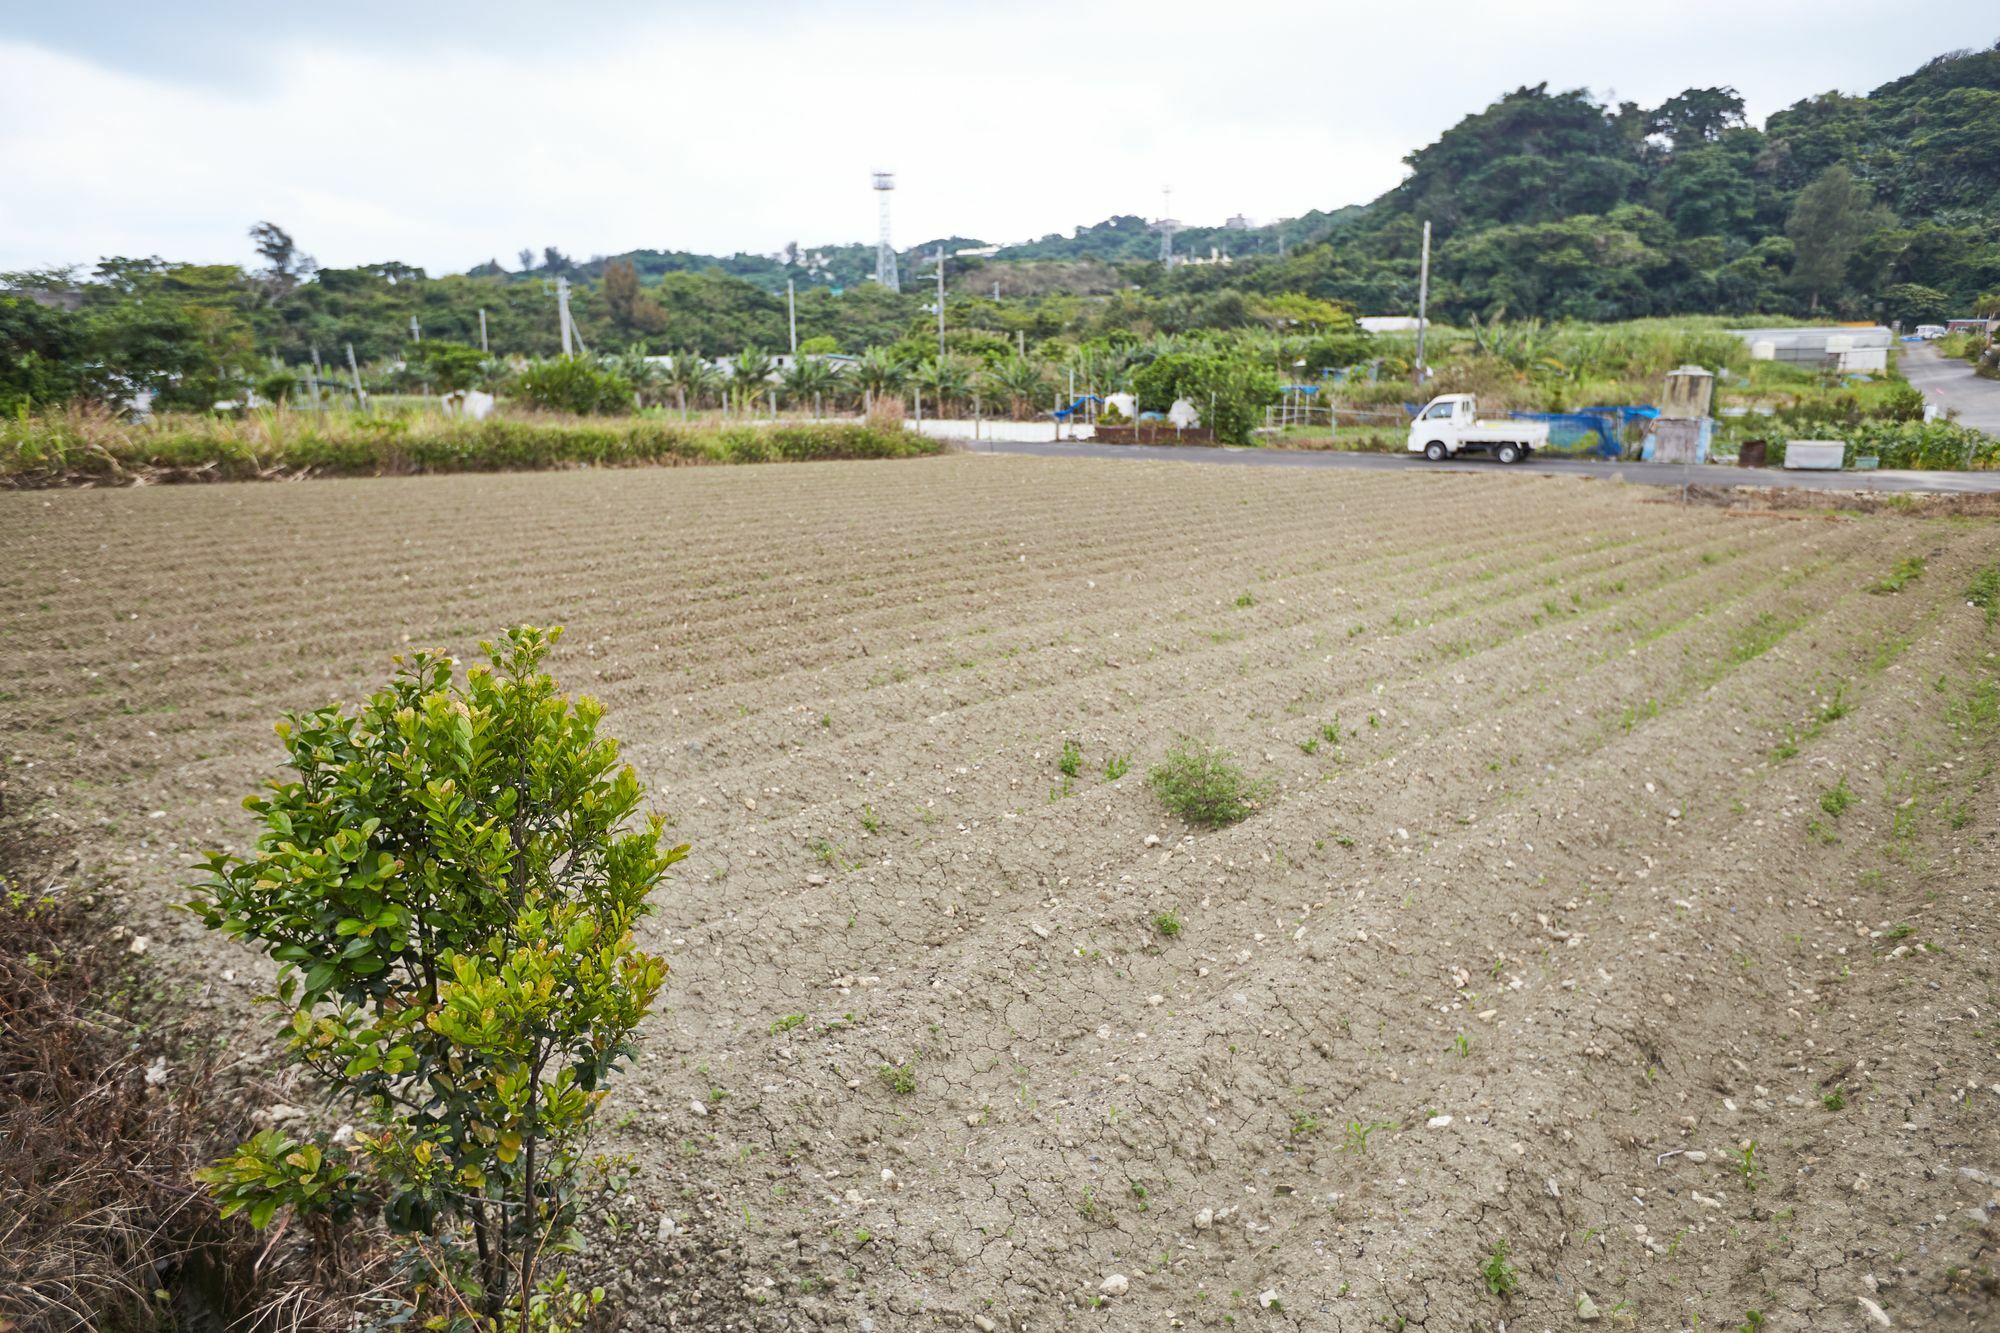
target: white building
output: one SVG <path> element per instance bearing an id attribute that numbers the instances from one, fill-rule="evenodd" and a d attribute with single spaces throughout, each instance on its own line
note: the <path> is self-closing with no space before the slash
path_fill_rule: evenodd
<path id="1" fill-rule="evenodd" d="M 1843 372 L 1884 371 L 1894 336 L 1886 326 L 1830 326 L 1736 330 L 1735 334 L 1749 344 L 1752 360 L 1772 360 L 1795 364 L 1819 366 L 1830 363 Z"/>
<path id="2" fill-rule="evenodd" d="M 1356 322 L 1361 329 L 1370 333 L 1383 333 L 1416 332 L 1424 322 L 1413 316 L 1368 316 L 1358 318 Z"/>

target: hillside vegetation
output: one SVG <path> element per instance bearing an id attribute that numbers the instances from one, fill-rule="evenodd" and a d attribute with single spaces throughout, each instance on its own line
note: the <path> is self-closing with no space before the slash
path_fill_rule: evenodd
<path id="1" fill-rule="evenodd" d="M 1374 202 L 1249 229 L 1191 227 L 1178 238 L 1182 254 L 1228 253 L 1231 263 L 1160 265 L 1157 233 L 1134 215 L 948 264 L 950 351 L 990 363 L 1021 349 L 1046 365 L 1091 348 L 1131 348 L 1159 335 L 1322 334 L 1349 328 L 1348 315 L 1413 310 L 1422 222 L 1434 225 L 1432 313 L 1450 324 L 1691 316 L 1930 320 L 2000 306 L 2000 48 L 1945 55 L 1865 96 L 1831 92 L 1797 103 L 1753 127 L 1732 88 L 1695 86 L 1651 108 L 1538 85 L 1514 90 L 1408 156 L 1409 178 Z M 94 268 L 0 275 L 0 412 L 152 389 L 172 408 L 244 398 L 277 360 L 295 371 L 319 358 L 322 382 L 346 383 L 349 346 L 371 390 L 451 387 L 471 380 L 483 327 L 494 357 L 548 357 L 560 350 L 553 279 L 572 279 L 577 324 L 590 349 L 717 356 L 788 345 L 785 282 L 798 286 L 797 330 L 808 353 L 884 348 L 907 365 L 936 352 L 928 282 L 892 293 L 867 280 L 873 247 L 851 244 L 718 258 L 652 249 L 580 263 L 552 246 L 442 277 L 401 262 L 321 269 L 281 227 L 263 222 L 251 231 L 264 266 L 192 265 L 155 258 L 105 257 Z M 975 238 L 951 237 L 906 251 L 903 272 L 914 279 L 936 248 L 965 249 Z"/>

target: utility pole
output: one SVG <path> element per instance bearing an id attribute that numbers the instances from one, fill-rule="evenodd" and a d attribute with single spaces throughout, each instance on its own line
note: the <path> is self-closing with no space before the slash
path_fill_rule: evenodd
<path id="1" fill-rule="evenodd" d="M 565 357 L 573 355 L 573 344 L 574 332 L 569 303 L 569 283 L 566 277 L 558 276 L 556 283 L 562 351 Z"/>
<path id="2" fill-rule="evenodd" d="M 1415 368 L 1415 381 L 1420 389 L 1425 379 L 1425 367 L 1424 358 L 1427 327 L 1427 301 L 1431 238 L 1431 223 L 1427 219 L 1423 226 L 1422 248 L 1420 268 L 1420 283 Z"/>
<path id="3" fill-rule="evenodd" d="M 790 332 L 790 350 L 795 360 L 798 353 L 798 341 L 795 296 L 795 281 L 788 277 L 787 284 L 788 312 Z"/>
<path id="4" fill-rule="evenodd" d="M 942 365 L 946 353 L 945 346 L 945 251 L 941 245 L 937 252 L 937 319 L 938 327 L 939 361 Z"/>
<path id="5" fill-rule="evenodd" d="M 346 344 L 346 354 L 353 380 L 353 385 L 358 407 L 362 410 L 368 410 L 368 405 L 359 374 L 355 356 L 351 342 Z"/>
<path id="6" fill-rule="evenodd" d="M 313 368 L 310 385 L 315 412 L 324 415 L 326 409 L 321 397 L 320 381 L 323 371 L 322 363 L 316 344 L 311 347 Z"/>
<path id="7" fill-rule="evenodd" d="M 488 342 L 488 336 L 486 312 L 482 306 L 479 311 L 481 343 L 482 354 L 490 356 L 490 348 Z"/>
<path id="8" fill-rule="evenodd" d="M 421 344 L 421 329 L 416 314 L 410 315 L 410 327 L 412 339 L 417 343 Z"/>

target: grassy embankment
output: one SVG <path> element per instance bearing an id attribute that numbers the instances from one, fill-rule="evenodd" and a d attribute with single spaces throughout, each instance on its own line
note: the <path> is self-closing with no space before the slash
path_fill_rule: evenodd
<path id="1" fill-rule="evenodd" d="M 103 414 L 74 411 L 0 421 L 0 487 L 287 478 L 532 470 L 585 466 L 610 467 L 906 458 L 939 453 L 944 446 L 893 425 L 849 421 L 758 425 L 691 425 L 657 416 L 601 420 L 509 411 L 480 422 L 455 421 L 432 413 L 370 414 L 262 409 L 242 416 L 168 415 L 133 425 Z"/>

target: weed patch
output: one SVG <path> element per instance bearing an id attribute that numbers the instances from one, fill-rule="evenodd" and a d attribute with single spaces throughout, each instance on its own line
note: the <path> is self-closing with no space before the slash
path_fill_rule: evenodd
<path id="1" fill-rule="evenodd" d="M 1214 744 L 1183 737 L 1149 773 L 1148 783 L 1167 808 L 1193 825 L 1214 828 L 1236 823 L 1248 816 L 1268 789 L 1268 784 L 1252 781 L 1226 751 Z"/>

